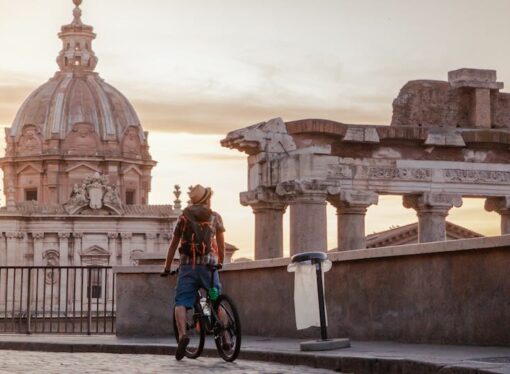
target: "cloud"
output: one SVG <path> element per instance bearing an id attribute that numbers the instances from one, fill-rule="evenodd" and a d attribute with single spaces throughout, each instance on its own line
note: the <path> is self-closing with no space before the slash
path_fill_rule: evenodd
<path id="1" fill-rule="evenodd" d="M 272 105 L 238 98 L 224 101 L 208 101 L 174 102 L 136 100 L 132 101 L 145 129 L 150 131 L 179 132 L 183 131 L 195 134 L 225 134 L 229 131 L 276 117 L 281 117 L 286 121 L 308 118 L 321 118 L 334 120 L 347 123 L 364 123 L 387 124 L 389 120 L 382 105 L 373 102 L 365 107 L 358 106 L 342 107 L 335 108 L 310 106 L 305 103 L 301 104 Z"/>
<path id="2" fill-rule="evenodd" d="M 4 85 L 0 84 L 0 124 L 6 125 L 8 124 L 10 125 L 14 119 L 17 111 L 20 107 L 26 98 L 36 87 L 27 85 L 13 85 L 15 84 Z"/>

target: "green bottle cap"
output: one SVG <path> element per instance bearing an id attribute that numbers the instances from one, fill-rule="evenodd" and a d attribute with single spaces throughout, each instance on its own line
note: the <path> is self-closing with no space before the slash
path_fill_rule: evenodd
<path id="1" fill-rule="evenodd" d="M 214 287 L 213 287 L 209 289 L 209 296 L 211 300 L 215 301 L 219 296 L 219 292 L 218 288 Z"/>

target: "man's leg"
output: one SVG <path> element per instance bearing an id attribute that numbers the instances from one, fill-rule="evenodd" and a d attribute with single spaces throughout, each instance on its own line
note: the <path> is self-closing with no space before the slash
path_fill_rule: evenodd
<path id="1" fill-rule="evenodd" d="M 176 322 L 179 335 L 179 340 L 184 335 L 186 335 L 186 308 L 183 306 L 176 306 L 175 309 Z"/>

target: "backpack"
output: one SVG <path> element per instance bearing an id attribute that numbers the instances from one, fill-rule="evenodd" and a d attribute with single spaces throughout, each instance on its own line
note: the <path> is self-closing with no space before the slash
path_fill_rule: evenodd
<path id="1" fill-rule="evenodd" d="M 197 221 L 190 213 L 185 210 L 183 214 L 186 224 L 184 231 L 190 230 L 191 232 L 190 242 L 185 243 L 188 245 L 183 246 L 181 250 L 186 255 L 193 258 L 193 263 L 195 263 L 195 259 L 197 255 L 204 256 L 210 253 L 213 247 L 213 241 L 215 233 L 213 229 L 214 215 L 211 214 L 207 221 Z"/>

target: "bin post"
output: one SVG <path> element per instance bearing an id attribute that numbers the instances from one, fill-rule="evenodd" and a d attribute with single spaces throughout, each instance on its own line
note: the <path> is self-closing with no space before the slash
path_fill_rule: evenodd
<path id="1" fill-rule="evenodd" d="M 325 311 L 324 290 L 322 272 L 322 261 L 319 259 L 312 259 L 312 264 L 314 264 L 316 269 L 317 284 L 318 292 L 319 310 L 320 318 L 321 340 L 328 340 L 327 333 L 327 329 Z"/>

